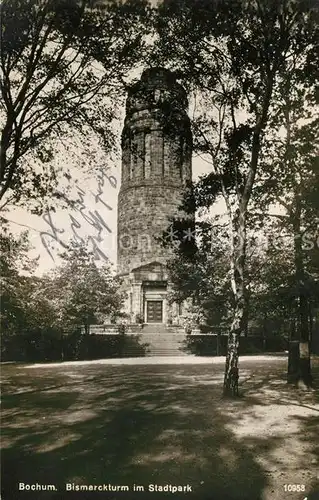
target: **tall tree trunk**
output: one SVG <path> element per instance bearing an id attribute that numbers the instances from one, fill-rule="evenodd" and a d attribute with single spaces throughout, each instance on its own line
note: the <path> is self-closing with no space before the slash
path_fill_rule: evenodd
<path id="1" fill-rule="evenodd" d="M 238 366 L 239 354 L 239 341 L 241 330 L 241 325 L 243 314 L 243 309 L 239 302 L 236 306 L 234 317 L 228 337 L 228 341 L 227 350 L 225 371 L 224 378 L 224 387 L 223 391 L 225 396 L 233 396 L 238 395 L 238 386 L 239 370 Z"/>
<path id="2" fill-rule="evenodd" d="M 61 335 L 60 339 L 61 347 L 61 361 L 64 361 L 64 336 L 62 332 Z"/>
<path id="3" fill-rule="evenodd" d="M 241 334 L 245 332 L 245 326 L 247 322 L 247 315 L 246 311 L 247 305 L 247 295 L 245 287 L 245 280 L 246 242 L 246 205 L 240 205 L 238 212 L 234 221 L 233 228 L 235 231 L 236 236 L 232 250 L 231 260 L 233 260 L 232 267 L 233 276 L 232 277 L 233 290 L 235 298 L 235 306 L 233 319 L 230 331 L 228 337 L 228 342 L 224 380 L 224 387 L 223 391 L 225 396 L 238 396 L 238 386 L 239 370 L 238 366 L 239 354 L 239 344 Z"/>
<path id="4" fill-rule="evenodd" d="M 243 334 L 246 338 L 248 335 L 248 330 L 249 312 L 249 308 L 250 296 L 249 291 L 248 291 L 246 286 L 244 286 L 244 302 L 243 321 L 242 319 L 243 327 Z M 249 277 L 247 281 L 249 282 Z"/>
<path id="5" fill-rule="evenodd" d="M 310 357 L 310 349 L 309 342 L 310 338 L 309 317 L 309 300 L 305 280 L 303 254 L 300 223 L 301 217 L 301 200 L 298 193 L 295 198 L 295 208 L 293 224 L 294 234 L 294 252 L 295 278 L 297 293 L 297 338 L 290 342 L 288 361 L 288 374 L 287 378 L 289 383 L 301 383 L 308 387 L 312 385 L 312 381 Z"/>
<path id="6" fill-rule="evenodd" d="M 232 233 L 230 237 L 232 252 L 231 253 L 232 287 L 235 299 L 235 307 L 233 320 L 229 334 L 226 361 L 224 381 L 224 395 L 238 395 L 238 383 L 239 373 L 238 369 L 239 347 L 240 334 L 247 332 L 248 316 L 248 299 L 246 287 L 246 255 L 247 233 L 247 210 L 255 180 L 261 147 L 262 134 L 267 122 L 267 117 L 274 84 L 274 69 L 269 68 L 265 75 L 266 81 L 266 86 L 260 113 L 256 115 L 256 121 L 252 136 L 252 141 L 251 156 L 249 168 L 243 184 L 239 181 L 236 186 L 237 195 L 238 209 L 233 218 L 231 208 L 225 187 L 222 182 L 223 197 L 226 203 L 228 215 L 230 222 L 230 230 Z M 232 112 L 234 112 L 233 104 L 231 102 Z M 238 168 L 237 164 L 234 168 Z"/>

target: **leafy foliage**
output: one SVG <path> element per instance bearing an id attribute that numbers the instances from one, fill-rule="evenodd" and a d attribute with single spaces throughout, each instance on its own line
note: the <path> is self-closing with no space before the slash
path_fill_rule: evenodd
<path id="1" fill-rule="evenodd" d="M 181 244 L 175 250 L 174 256 L 168 264 L 169 273 L 173 288 L 171 295 L 171 300 L 179 303 L 191 300 L 190 311 L 196 310 L 201 318 L 201 326 L 205 325 L 210 329 L 225 333 L 230 325 L 231 311 L 233 304 L 229 278 L 227 241 L 223 238 L 221 229 L 217 221 L 205 221 L 196 222 L 196 245 L 190 257 L 188 249 Z"/>
<path id="2" fill-rule="evenodd" d="M 123 100 L 128 72 L 140 59 L 146 45 L 144 36 L 148 29 L 146 22 L 148 8 L 145 0 L 130 0 L 124 3 L 113 1 L 105 3 L 82 0 L 46 0 L 42 2 L 35 0 L 4 0 L 1 7 L 1 88 L 3 99 L 1 109 L 1 117 L 3 124 L 1 139 L 1 184 L 0 197 L 4 204 L 11 202 L 25 204 L 38 211 L 53 197 L 57 200 L 63 199 L 63 182 L 70 178 L 66 165 L 57 161 L 57 154 L 62 150 L 65 154 L 75 155 L 78 148 L 82 149 L 82 156 L 76 158 L 76 164 L 93 168 L 99 153 L 108 153 L 115 142 L 112 123 L 117 113 L 117 105 Z"/>
<path id="3" fill-rule="evenodd" d="M 59 323 L 65 327 L 84 325 L 87 333 L 89 333 L 89 326 L 92 324 L 102 323 L 106 318 L 119 315 L 123 298 L 119 290 L 119 284 L 115 279 L 112 273 L 110 265 L 104 263 L 98 268 L 93 253 L 88 251 L 85 245 L 74 244 L 71 248 L 62 255 L 64 261 L 62 265 L 54 270 L 51 276 L 48 277 L 45 287 L 46 296 L 56 311 Z"/>
<path id="4" fill-rule="evenodd" d="M 122 303 L 122 296 L 119 290 L 119 284 L 112 274 L 110 266 L 105 264 L 98 268 L 92 254 L 88 252 L 85 246 L 74 246 L 64 254 L 64 263 L 50 276 L 38 277 L 32 274 L 36 267 L 36 261 L 31 261 L 28 257 L 29 247 L 28 236 L 25 232 L 17 239 L 6 228 L 0 238 L 2 255 L 1 268 L 1 312 L 2 351 L 7 359 L 60 359 L 63 351 L 63 336 L 66 332 L 72 345 L 72 331 L 75 344 L 81 338 L 75 335 L 77 330 L 84 325 L 85 330 L 88 334 L 90 324 L 102 322 L 107 319 L 118 317 Z"/>
<path id="5" fill-rule="evenodd" d="M 2 231 L 0 236 L 1 258 L 1 327 L 2 340 L 1 349 L 7 355 L 9 351 L 14 358 L 18 359 L 26 345 L 28 345 L 28 339 L 32 338 L 34 334 L 42 329 L 53 334 L 54 326 L 54 311 L 41 292 L 41 280 L 33 275 L 37 262 L 30 259 L 28 255 L 30 247 L 26 231 L 16 238 L 3 222 Z"/>

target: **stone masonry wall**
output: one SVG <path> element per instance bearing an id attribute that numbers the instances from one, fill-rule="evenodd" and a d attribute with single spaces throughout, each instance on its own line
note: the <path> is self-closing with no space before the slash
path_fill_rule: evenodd
<path id="1" fill-rule="evenodd" d="M 119 208 L 118 213 L 118 251 L 119 255 L 118 270 L 119 273 L 124 273 L 135 268 L 153 261 L 157 261 L 165 264 L 168 256 L 168 249 L 163 247 L 156 237 L 162 237 L 162 233 L 168 229 L 169 222 L 169 218 L 176 215 L 179 202 L 181 198 L 181 191 L 180 187 L 162 184 L 157 186 L 151 185 L 138 186 L 132 187 L 128 190 L 120 193 L 118 203 Z"/>

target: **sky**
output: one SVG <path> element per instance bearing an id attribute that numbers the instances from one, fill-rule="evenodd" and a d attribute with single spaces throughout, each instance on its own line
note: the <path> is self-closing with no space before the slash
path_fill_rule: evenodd
<path id="1" fill-rule="evenodd" d="M 77 175 L 76 190 L 79 200 L 78 209 L 64 208 L 56 208 L 56 212 L 46 212 L 42 216 L 30 214 L 26 209 L 14 207 L 7 215 L 10 224 L 10 228 L 13 233 L 17 234 L 24 230 L 29 230 L 29 239 L 32 246 L 30 257 L 39 257 L 37 274 L 41 275 L 58 265 L 60 261 L 59 254 L 70 239 L 81 239 L 91 238 L 90 246 L 96 245 L 101 252 L 101 258 L 107 258 L 116 265 L 116 225 L 117 197 L 120 185 L 120 165 L 106 165 L 100 169 L 97 180 L 94 175 L 79 176 L 79 172 L 73 166 L 73 180 Z"/>

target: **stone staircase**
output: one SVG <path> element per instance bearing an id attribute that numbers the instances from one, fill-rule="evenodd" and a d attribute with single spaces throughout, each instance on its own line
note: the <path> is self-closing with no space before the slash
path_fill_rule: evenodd
<path id="1" fill-rule="evenodd" d="M 124 357 L 164 356 L 185 356 L 189 354 L 185 349 L 185 345 L 186 335 L 183 327 L 163 324 L 148 324 L 144 325 L 130 324 L 127 328 L 121 349 L 122 355 Z M 104 325 L 91 325 L 91 334 L 116 337 L 118 336 L 118 325 Z"/>
<path id="2" fill-rule="evenodd" d="M 157 324 L 152 325 L 148 324 L 143 327 L 138 336 L 139 344 L 145 347 L 145 356 L 185 356 L 188 354 L 185 350 L 184 342 L 186 338 L 186 335 L 182 327 L 168 326 L 162 324 L 156 325 Z M 126 356 L 131 353 L 126 352 Z M 133 351 L 132 354 L 134 356 Z"/>

